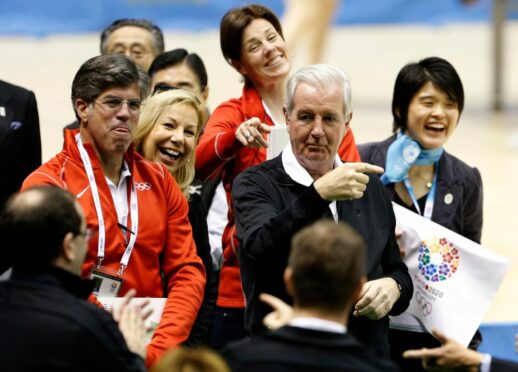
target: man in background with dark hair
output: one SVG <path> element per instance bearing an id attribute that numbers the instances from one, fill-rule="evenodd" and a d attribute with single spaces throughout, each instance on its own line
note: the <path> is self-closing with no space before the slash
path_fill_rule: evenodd
<path id="1" fill-rule="evenodd" d="M 147 20 L 143 19 L 117 19 L 102 31 L 100 39 L 100 51 L 102 55 L 117 53 L 122 54 L 129 58 L 138 67 L 139 79 L 139 83 L 141 94 L 144 98 L 150 94 L 151 82 L 147 72 L 154 58 L 164 51 L 164 39 L 162 31 L 158 26 Z M 80 128 L 77 120 L 64 127 L 64 130 Z"/>
<path id="2" fill-rule="evenodd" d="M 186 50 L 182 48 L 172 50 L 162 53 L 155 58 L 147 71 L 151 79 L 152 90 L 158 85 L 162 85 L 189 90 L 196 95 L 206 107 L 206 104 L 209 92 L 208 85 L 208 79 L 206 69 L 202 59 L 195 53 L 190 53 Z"/>
<path id="3" fill-rule="evenodd" d="M 288 324 L 276 330 L 240 343 L 232 345 L 224 352 L 233 371 L 264 371 L 269 370 L 302 371 L 394 371 L 398 368 L 387 359 L 379 358 L 362 345 L 347 329 L 349 313 L 359 295 L 366 280 L 365 271 L 365 243 L 358 233 L 346 224 L 327 220 L 321 220 L 298 232 L 293 238 L 287 267 L 284 273 L 284 280 L 287 291 L 293 298 L 293 310 Z"/>
<path id="4" fill-rule="evenodd" d="M 49 186 L 40 186 L 15 195 L 8 202 L 0 218 L 0 245 L 3 257 L 8 256 L 13 265 L 13 272 L 10 280 L 0 283 L 0 365 L 2 370 L 11 371 L 43 370 L 78 371 L 112 370 L 117 371 L 144 371 L 145 343 L 144 316 L 140 307 L 128 307 L 126 302 L 119 313 L 118 327 L 110 314 L 85 301 L 93 289 L 93 281 L 80 279 L 81 269 L 86 253 L 89 234 L 81 207 L 73 195 L 64 190 Z M 128 302 L 134 293 L 127 296 Z"/>
<path id="5" fill-rule="evenodd" d="M 125 55 L 144 71 L 147 72 L 154 58 L 164 51 L 164 39 L 162 31 L 158 26 L 147 20 L 143 19 L 117 19 L 102 31 L 100 42 L 100 50 L 101 54 L 121 53 Z"/>

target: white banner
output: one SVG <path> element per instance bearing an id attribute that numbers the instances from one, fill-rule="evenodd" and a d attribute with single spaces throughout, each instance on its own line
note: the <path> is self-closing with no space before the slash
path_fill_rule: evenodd
<path id="1" fill-rule="evenodd" d="M 405 208 L 393 203 L 398 229 L 404 232 L 397 242 L 405 249 L 404 261 L 408 267 L 414 286 L 414 293 L 408 309 L 404 314 L 391 318 L 391 328 L 419 331 L 423 327 L 430 332 L 432 328 L 436 328 L 463 345 L 467 346 L 481 322 L 509 266 L 509 260 L 456 233 Z"/>
<path id="2" fill-rule="evenodd" d="M 151 298 L 135 297 L 129 302 L 133 305 L 138 305 L 147 300 L 150 304 L 145 308 L 151 308 L 154 310 L 146 321 L 146 326 L 148 330 L 146 337 L 148 343 L 150 342 L 154 332 L 160 323 L 161 317 L 167 298 Z M 120 306 L 125 299 L 121 297 L 101 297 L 103 296 L 97 298 L 104 306 L 105 310 L 112 312 Z"/>

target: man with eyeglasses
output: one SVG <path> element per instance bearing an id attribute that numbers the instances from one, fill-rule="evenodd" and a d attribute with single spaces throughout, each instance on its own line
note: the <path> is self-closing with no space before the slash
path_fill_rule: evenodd
<path id="1" fill-rule="evenodd" d="M 119 53 L 94 57 L 83 64 L 75 76 L 72 86 L 72 102 L 81 129 L 66 131 L 63 151 L 31 174 L 25 181 L 21 189 L 40 184 L 55 185 L 68 190 L 77 196 L 87 216 L 88 228 L 94 232 L 82 270 L 84 276 L 92 275 L 98 284 L 96 289 L 98 296 L 122 296 L 131 288 L 136 288 L 138 297 L 167 297 L 161 320 L 147 349 L 146 365 L 150 366 L 168 349 L 186 340 L 202 302 L 205 274 L 201 260 L 197 255 L 188 218 L 188 204 L 170 173 L 164 166 L 144 160 L 132 147 L 132 135 L 138 121 L 142 96 L 137 68 L 128 58 Z"/>
<path id="2" fill-rule="evenodd" d="M 151 85 L 151 79 L 147 73 L 150 66 L 153 61 L 158 55 L 164 51 L 164 39 L 162 31 L 158 26 L 147 20 L 143 19 L 122 18 L 114 21 L 102 31 L 100 38 L 100 51 L 102 55 L 116 53 L 123 54 L 134 62 L 139 69 L 139 74 L 140 78 L 139 83 L 143 98 L 149 96 Z M 74 121 L 64 127 L 64 130 L 79 128 L 79 121 Z"/>
<path id="3" fill-rule="evenodd" d="M 143 19 L 130 19 L 126 18 L 116 20 L 102 31 L 100 47 L 101 54 L 120 53 L 125 55 L 133 61 L 138 67 L 147 72 L 152 62 L 159 54 L 164 52 L 164 40 L 162 31 L 159 27 L 147 20 Z"/>
<path id="4" fill-rule="evenodd" d="M 103 370 L 122 371 L 144 371 L 145 343 L 145 311 L 142 307 L 124 305 L 116 315 L 117 324 L 109 313 L 86 301 L 93 288 L 93 282 L 80 278 L 82 264 L 87 251 L 88 232 L 85 217 L 75 196 L 60 188 L 49 186 L 38 186 L 10 197 L 0 218 L 0 245 L 3 259 L 10 261 L 13 265 L 13 272 L 10 280 L 0 283 L 0 327 L 2 335 L 0 339 L 0 363 L 2 370 L 15 372 L 32 370 L 89 371 Z M 130 292 L 126 299 L 130 300 L 134 292 Z"/>

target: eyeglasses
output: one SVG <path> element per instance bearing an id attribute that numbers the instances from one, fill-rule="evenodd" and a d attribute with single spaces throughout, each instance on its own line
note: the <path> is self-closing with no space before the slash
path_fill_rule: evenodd
<path id="1" fill-rule="evenodd" d="M 143 102 L 139 99 L 124 100 L 118 97 L 114 97 L 108 96 L 110 97 L 106 97 L 99 101 L 95 100 L 96 103 L 99 103 L 108 110 L 114 112 L 120 111 L 124 103 L 126 103 L 130 112 L 135 113 L 139 112 L 140 108 Z"/>
<path id="2" fill-rule="evenodd" d="M 92 230 L 88 229 L 86 229 L 85 232 L 80 232 L 75 235 L 76 236 L 83 236 L 87 242 L 88 241 L 93 237 L 94 233 Z"/>
<path id="3" fill-rule="evenodd" d="M 109 53 L 115 53 L 124 55 L 128 57 L 134 61 L 136 60 L 140 60 L 147 56 L 151 54 L 152 52 L 148 50 L 146 50 L 144 46 L 136 45 L 138 46 L 133 46 L 129 47 L 119 46 L 114 49 L 109 51 Z"/>
<path id="4" fill-rule="evenodd" d="M 190 91 L 183 88 L 179 88 L 175 86 L 169 85 L 164 83 L 160 83 L 155 86 L 151 95 L 153 96 L 160 93 L 173 90 L 181 90 L 186 92 L 190 94 L 196 103 L 196 104 L 200 105 L 201 103 L 199 99 L 195 94 Z"/>

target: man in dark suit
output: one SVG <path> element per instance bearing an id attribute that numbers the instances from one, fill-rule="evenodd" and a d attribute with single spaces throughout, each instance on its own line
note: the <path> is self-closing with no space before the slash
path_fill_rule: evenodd
<path id="1" fill-rule="evenodd" d="M 467 348 L 453 340 L 447 337 L 441 332 L 433 329 L 432 334 L 441 342 L 442 346 L 429 349 L 425 348 L 418 350 L 407 350 L 403 355 L 404 358 L 411 359 L 421 359 L 423 367 L 428 370 L 442 371 L 447 370 L 480 371 L 485 372 L 518 372 L 518 363 L 502 359 L 492 357 L 491 355 L 478 352 Z M 518 350 L 518 335 L 517 337 L 517 352 Z"/>
<path id="2" fill-rule="evenodd" d="M 346 222 L 359 232 L 367 246 L 367 281 L 349 319 L 349 330 L 362 342 L 373 349 L 381 356 L 388 356 L 388 315 L 398 315 L 406 309 L 413 292 L 413 286 L 406 266 L 401 260 L 395 234 L 395 219 L 391 203 L 378 177 L 364 173 L 380 173 L 384 169 L 367 163 L 342 163 L 337 155 L 337 148 L 347 129 L 351 118 L 350 86 L 346 73 L 328 65 L 311 65 L 298 70 L 288 81 L 285 113 L 290 142 L 279 156 L 247 170 L 240 174 L 234 183 L 233 194 L 239 243 L 238 251 L 242 283 L 247 302 L 245 314 L 246 325 L 253 335 L 263 332 L 261 321 L 269 309 L 257 299 L 260 293 L 269 293 L 285 301 L 291 301 L 283 285 L 282 278 L 290 249 L 290 240 L 299 230 L 324 217 Z M 245 130 L 242 136 L 249 137 Z"/>
<path id="3" fill-rule="evenodd" d="M 76 197 L 64 190 L 51 186 L 38 186 L 15 195 L 7 202 L 4 211 L 0 216 L 0 249 L 7 252 L 13 265 L 13 272 L 9 280 L 0 283 L 0 367 L 6 371 L 29 371 L 33 370 L 50 371 L 145 371 L 144 360 L 146 353 L 144 314 L 141 307 L 127 306 L 135 291 L 126 297 L 126 301 L 117 313 L 118 326 L 109 313 L 86 301 L 94 287 L 94 281 L 80 279 L 81 269 L 87 250 L 87 243 L 90 233 L 87 229 L 85 218 Z"/>
<path id="4" fill-rule="evenodd" d="M 1 176 L 0 189 L 0 211 L 9 197 L 9 196 L 19 190 L 24 179 L 41 164 L 41 146 L 39 120 L 35 96 L 32 92 L 25 89 L 0 80 L 0 172 Z M 0 266 L 0 273 L 4 271 Z"/>
<path id="5" fill-rule="evenodd" d="M 358 233 L 344 223 L 327 220 L 321 220 L 297 232 L 292 241 L 292 247 L 284 277 L 287 292 L 292 296 L 294 305 L 288 324 L 276 330 L 240 343 L 229 346 L 224 353 L 233 371 L 396 371 L 398 367 L 387 359 L 379 358 L 372 352 L 361 344 L 347 329 L 349 312 L 362 291 L 365 281 L 365 243 Z"/>

